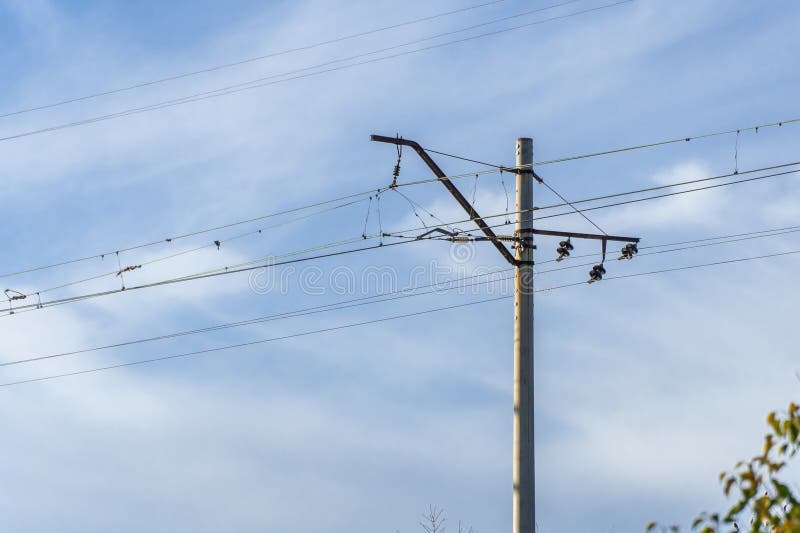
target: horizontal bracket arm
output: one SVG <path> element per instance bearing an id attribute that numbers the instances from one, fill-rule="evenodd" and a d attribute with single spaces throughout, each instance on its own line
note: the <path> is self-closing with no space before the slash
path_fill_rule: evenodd
<path id="1" fill-rule="evenodd" d="M 605 241 L 613 241 L 637 243 L 640 241 L 640 237 L 632 237 L 598 234 L 580 233 L 576 232 L 558 231 L 535 229 L 524 229 L 519 231 L 522 233 L 530 233 L 539 235 L 565 237 L 583 239 L 589 239 Z"/>

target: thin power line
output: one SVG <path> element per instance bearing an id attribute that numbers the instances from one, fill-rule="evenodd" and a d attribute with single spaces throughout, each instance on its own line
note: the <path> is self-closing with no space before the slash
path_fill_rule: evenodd
<path id="1" fill-rule="evenodd" d="M 111 255 L 117 252 L 122 253 L 159 245 L 168 244 L 181 239 L 187 238 L 267 219 L 345 200 L 372 195 L 377 190 L 371 189 L 366 191 L 350 194 L 297 207 L 283 210 L 225 224 L 192 231 L 185 233 L 93 254 L 86 256 L 26 268 L 15 271 L 0 273 L 0 278 L 6 278 L 98 259 Z M 577 204 L 659 190 L 684 185 L 720 179 L 763 171 L 800 165 L 799 161 L 739 172 L 692 180 L 584 199 L 571 202 Z M 413 186 L 441 181 L 439 177 L 396 184 L 398 187 Z M 451 180 L 476 176 L 476 172 L 447 176 Z M 567 203 L 536 207 L 535 210 L 543 210 L 566 206 Z M 499 173 L 497 169 L 487 171 L 480 171 L 479 174 Z M 378 193 L 386 191 L 389 187 L 377 189 Z M 477 163 L 494 166 L 480 161 L 470 160 Z M 773 177 L 784 174 L 778 174 L 765 177 Z M 515 214 L 520 212 L 510 212 L 506 214 Z M 463 223 L 468 221 L 454 222 Z"/>
<path id="2" fill-rule="evenodd" d="M 185 233 L 169 236 L 159 239 L 126 246 L 94 254 L 21 269 L 0 274 L 0 278 L 6 278 L 98 259 L 102 259 L 118 252 L 123 253 L 160 245 L 169 244 L 179 240 L 252 223 L 347 200 L 356 199 L 367 200 L 369 196 L 387 191 L 389 186 L 376 189 L 371 189 L 299 206 L 235 221 L 220 225 L 193 230 Z M 397 187 L 411 186 L 439 181 L 439 178 L 435 178 L 403 183 L 398 183 Z M 469 173 L 449 176 L 446 178 L 452 180 L 470 177 L 474 177 L 475 173 Z M 499 172 L 495 170 L 483 171 L 480 174 L 487 174 Z"/>
<path id="3" fill-rule="evenodd" d="M 800 165 L 800 161 L 793 161 L 795 162 L 785 163 L 732 173 L 728 173 L 709 177 L 681 181 L 672 183 L 605 195 L 574 201 L 573 204 L 578 204 L 590 202 L 655 191 L 681 186 L 712 181 L 761 172 L 791 167 Z M 566 203 L 538 207 L 537 210 L 543 210 L 566 206 Z M 750 180 L 746 180 L 731 181 L 723 185 L 742 183 Z M 776 177 L 786 174 L 774 174 L 764 177 Z"/>
<path id="4" fill-rule="evenodd" d="M 372 295 L 321 305 L 307 307 L 285 312 L 266 315 L 238 321 L 225 323 L 207 327 L 181 331 L 150 337 L 45 355 L 0 362 L 0 367 L 17 365 L 110 349 L 198 334 L 263 323 L 327 312 L 346 309 L 412 297 L 421 296 L 460 289 L 495 283 L 512 279 L 510 276 L 498 277 L 461 285 L 463 281 L 509 273 L 514 269 L 507 268 L 492 272 L 460 277 L 443 282 L 418 285 L 404 289 L 388 291 Z M 416 292 L 425 288 L 432 289 L 424 292 Z"/>
<path id="5" fill-rule="evenodd" d="M 551 186 L 546 182 L 542 179 L 540 182 L 552 192 L 565 203 L 573 209 L 573 211 L 580 215 L 603 234 L 607 235 L 607 233 L 597 224 L 585 214 L 582 210 L 577 208 L 574 204 L 568 200 Z"/>
<path id="6" fill-rule="evenodd" d="M 667 193 L 641 198 L 622 201 L 603 205 L 584 208 L 583 211 L 591 211 L 652 200 L 718 188 L 761 180 L 776 177 L 795 174 L 800 172 L 800 170 L 791 170 L 782 172 L 753 177 L 719 184 L 709 185 L 686 190 Z M 534 217 L 534 220 L 538 220 L 557 217 L 572 214 L 572 212 L 562 212 L 557 214 Z M 572 203 L 580 203 L 592 200 L 583 200 Z M 548 206 L 541 209 L 551 208 L 556 206 Z M 626 193 L 626 195 L 638 193 L 636 192 Z"/>
<path id="7" fill-rule="evenodd" d="M 337 71 L 389 60 L 401 57 L 509 32 L 614 7 L 635 1 L 633 0 L 621 0 L 617 2 L 558 16 L 551 17 L 532 22 L 415 49 L 315 71 L 299 74 L 299 72 L 320 68 L 330 64 L 339 63 L 413 44 L 413 42 L 405 43 L 400 45 L 319 64 L 294 71 L 290 71 L 214 90 L 202 92 L 141 107 L 130 108 L 126 110 L 10 135 L 0 138 L 0 142 L 81 126 L 161 109 L 228 95 L 263 87 L 316 76 Z M 466 30 L 459 30 L 419 40 L 419 42 Z M 565 3 L 549 7 L 556 7 Z"/>
<path id="8" fill-rule="evenodd" d="M 679 191 L 586 208 L 585 211 L 595 210 L 684 194 L 780 176 L 799 173 L 800 169 L 743 179 L 721 184 L 700 187 L 683 191 Z M 260 264 L 254 267 L 246 266 L 256 263 L 262 263 L 264 259 L 215 270 L 207 274 L 192 275 L 156 283 L 137 286 L 135 288 L 145 288 L 162 284 L 168 284 L 204 278 L 223 274 L 240 272 L 265 266 Z M 403 238 L 403 234 L 427 229 L 433 227 L 451 226 L 471 222 L 471 219 L 463 219 L 455 222 L 419 227 L 388 233 L 382 233 L 363 237 L 363 239 L 373 239 L 388 236 Z M 534 217 L 534 221 L 573 214 L 572 211 Z M 485 219 L 489 219 L 506 216 L 509 214 L 504 212 L 481 217 Z M 336 254 L 373 249 L 383 245 L 379 244 L 376 246 L 341 252 Z M 19 309 L 42 307 L 42 304 L 30 304 L 26 306 L 19 306 Z M 127 289 L 121 289 L 117 291 L 108 291 L 96 294 L 101 295 L 112 294 Z M 692 182 L 705 181 L 718 178 L 713 177 L 700 180 L 692 180 Z M 59 304 L 63 301 L 74 301 L 71 299 L 50 301 Z M 594 199 L 587 199 L 574 202 L 579 203 L 590 201 Z M 639 190 L 631 193 L 619 193 L 622 194 L 636 194 L 643 191 Z M 331 254 L 309 258 L 327 257 Z M 660 186 L 651 189 L 663 188 L 669 186 Z M 540 209 L 545 209 L 558 206 L 548 206 Z M 517 211 L 510 214 L 519 214 L 523 211 Z M 274 265 L 284 264 L 288 262 L 274 263 Z M 496 226 L 504 226 L 509 225 L 504 223 Z M 354 239 L 350 242 L 354 242 L 360 239 Z M 539 210 L 535 208 L 529 211 Z M 73 297 L 82 299 L 84 297 Z"/>
<path id="9" fill-rule="evenodd" d="M 671 139 L 636 145 L 577 155 L 568 156 L 544 161 L 534 162 L 534 166 L 541 166 L 565 162 L 582 159 L 614 154 L 641 149 L 657 147 L 666 145 L 727 135 L 736 134 L 745 131 L 757 131 L 761 129 L 772 127 L 780 127 L 784 125 L 800 122 L 800 117 L 774 122 L 714 132 Z"/>
<path id="10" fill-rule="evenodd" d="M 685 136 L 677 138 L 654 142 L 587 153 L 572 155 L 554 159 L 534 162 L 532 166 L 543 166 L 582 159 L 614 154 L 684 142 L 734 134 L 738 135 L 745 131 L 753 131 L 757 132 L 761 129 L 773 127 L 780 127 L 800 122 L 800 117 L 766 123 L 696 135 Z M 513 170 L 515 166 L 504 166 L 495 164 L 425 147 L 426 151 L 437 154 L 474 163 L 495 167 L 505 170 Z M 527 168 L 526 164 L 518 168 Z"/>
<path id="11" fill-rule="evenodd" d="M 636 257 L 644 257 L 694 249 L 714 245 L 726 244 L 744 241 L 766 236 L 776 236 L 796 232 L 799 230 L 794 230 L 778 234 L 746 237 L 708 244 L 697 244 L 659 250 L 638 253 Z M 537 271 L 537 275 L 560 271 L 573 269 L 590 266 L 594 265 L 596 261 L 586 262 L 587 263 L 574 264 Z M 581 257 L 589 257 L 588 256 L 576 256 L 576 258 Z M 538 264 L 541 264 L 550 261 L 545 261 Z"/>
<path id="12" fill-rule="evenodd" d="M 460 277 L 442 282 L 419 285 L 403 289 L 398 289 L 332 303 L 314 306 L 201 328 L 170 333 L 162 335 L 42 356 L 31 357 L 10 361 L 0 362 L 0 367 L 9 366 L 115 348 L 238 327 L 344 309 L 410 297 L 419 296 L 511 280 L 510 276 L 498 277 L 483 281 L 476 281 L 462 286 L 461 282 L 477 278 L 490 277 L 511 272 L 514 268 L 505 268 L 486 273 Z M 723 244 L 727 244 L 760 238 L 777 236 L 800 232 L 800 225 L 741 233 L 709 237 L 685 241 L 657 244 L 641 247 L 640 250 L 652 250 L 638 253 L 637 257 L 661 254 Z M 593 265 L 593 262 L 536 271 L 538 275 Z M 569 257 L 575 259 L 596 256 L 596 253 Z M 537 261 L 538 265 L 556 262 L 552 260 Z M 680 246 L 684 246 L 662 250 L 653 250 L 657 248 Z M 424 292 L 415 292 L 426 288 L 433 288 Z"/>
<path id="13" fill-rule="evenodd" d="M 263 339 L 213 348 L 157 357 L 77 371 L 9 382 L 0 383 L 0 387 L 7 387 L 86 374 L 100 372 L 120 368 L 200 355 L 228 350 L 316 334 L 333 332 L 345 329 L 438 312 L 460 308 L 508 299 L 513 296 L 501 296 L 492 298 L 398 315 L 326 328 L 313 330 L 282 336 Z M 800 250 L 792 251 L 741 258 L 642 272 L 608 277 L 602 281 L 632 278 L 679 271 L 696 269 L 798 254 Z M 545 293 L 564 288 L 588 285 L 584 282 L 575 282 L 547 288 L 539 289 L 535 291 Z"/>
<path id="14" fill-rule="evenodd" d="M 507 299 L 512 296 L 502 296 L 493 298 L 485 299 L 459 304 L 435 308 L 365 321 L 346 324 L 338 326 L 307 331 L 293 334 L 274 337 L 219 347 L 151 358 L 84 370 L 53 375 L 4 383 L 0 383 L 0 387 L 5 387 L 86 374 L 99 372 L 108 370 L 169 360 L 196 356 L 250 346 L 322 333 L 327 333 L 367 325 L 405 318 L 409 318 L 427 314 L 460 308 Z"/>
<path id="15" fill-rule="evenodd" d="M 398 289 L 332 303 L 314 306 L 201 328 L 176 332 L 157 336 L 47 355 L 0 362 L 0 367 L 9 366 L 109 349 L 215 331 L 332 311 L 345 309 L 411 297 L 460 289 L 510 280 L 510 276 L 498 277 L 493 276 L 510 273 L 514 268 L 504 268 L 492 272 L 460 277 L 442 282 L 419 285 L 403 289 Z M 637 257 L 682 251 L 702 247 L 733 243 L 748 240 L 800 232 L 800 226 L 787 227 L 710 237 L 692 240 L 651 245 L 646 247 L 640 247 L 640 250 L 686 245 L 678 248 L 640 252 Z M 537 271 L 537 275 L 592 265 L 592 262 Z M 465 284 L 461 282 L 486 277 L 492 277 L 492 279 Z M 573 259 L 588 257 L 597 255 L 597 253 L 569 257 Z M 536 261 L 538 265 L 555 262 L 555 260 Z M 426 288 L 433 288 L 424 292 L 416 292 Z M 719 240 L 720 242 L 707 242 L 712 240 Z"/>
<path id="16" fill-rule="evenodd" d="M 506 0 L 494 0 L 486 2 L 390 25 L 314 43 L 226 63 L 130 85 L 89 94 L 48 104 L 25 108 L 0 114 L 0 118 L 3 118 L 56 107 L 68 104 L 120 93 L 177 80 L 226 69 L 271 58 L 316 48 L 374 34 L 385 31 L 429 21 L 448 16 L 504 2 Z"/>
<path id="17" fill-rule="evenodd" d="M 214 247 L 219 248 L 223 245 L 250 236 L 260 235 L 267 231 L 312 218 L 341 208 L 348 207 L 367 200 L 366 198 L 359 199 L 270 225 L 234 235 L 223 239 L 219 239 L 205 244 L 141 262 L 135 265 L 137 269 Z M 120 270 L 114 270 L 70 281 L 46 288 L 35 290 L 27 291 L 26 296 L 43 294 L 57 290 L 78 285 L 96 280 L 119 275 Z M 320 247 L 313 247 L 271 256 L 275 259 L 289 257 L 309 252 L 328 248 L 332 245 L 341 245 L 353 243 L 356 239 L 324 244 Z M 9 302 L 10 300 L 0 300 L 0 302 Z"/>
<path id="18" fill-rule="evenodd" d="M 695 188 L 621 202 L 607 204 L 584 209 L 586 211 L 608 208 L 626 204 L 662 198 L 733 185 L 800 173 L 800 169 L 775 173 L 709 186 Z M 711 181 L 733 176 L 733 174 L 698 179 L 607 195 L 572 201 L 573 205 L 600 200 L 631 195 L 695 183 Z M 557 204 L 523 210 L 481 216 L 484 220 L 502 217 L 509 215 L 540 211 L 564 206 L 568 204 Z M 747 171 L 740 171 L 739 175 L 800 165 L 800 162 L 795 162 L 754 169 Z M 575 214 L 572 210 L 551 215 L 545 215 L 532 218 L 536 220 Z M 395 235 L 422 230 L 424 228 L 411 228 L 394 232 L 389 235 Z M 471 218 L 450 222 L 451 225 L 471 222 Z M 508 223 L 489 225 L 490 228 L 510 225 Z"/>
<path id="19" fill-rule="evenodd" d="M 800 169 L 780 172 L 713 185 L 700 187 L 640 198 L 585 208 L 582 211 L 590 211 L 609 208 L 646 201 L 693 193 L 700 191 L 752 182 L 765 179 L 790 175 L 800 173 Z M 729 177 L 735 174 L 730 174 L 653 187 L 649 188 L 578 200 L 571 203 L 578 204 L 604 199 L 631 195 L 693 183 L 704 182 Z M 507 214 L 518 214 L 531 211 L 533 212 L 567 206 L 567 204 L 557 204 L 539 207 L 535 207 L 529 210 L 514 211 Z M 576 214 L 572 211 L 565 211 L 549 215 L 535 216 L 532 220 L 540 220 Z M 800 163 L 791 163 L 747 171 L 740 171 L 738 175 L 766 170 L 773 168 L 780 168 L 800 164 Z M 505 213 L 481 217 L 487 219 L 502 217 Z M 511 223 L 504 223 L 487 226 L 491 228 L 507 226 Z"/>
<path id="20" fill-rule="evenodd" d="M 185 282 L 193 281 L 269 268 L 314 260 L 379 249 L 383 249 L 393 246 L 422 241 L 418 239 L 411 239 L 390 243 L 381 243 L 374 245 L 317 255 L 275 262 L 271 262 L 269 258 L 256 260 L 229 267 L 224 267 L 203 273 L 193 274 L 117 289 L 103 291 L 23 305 L 10 309 L 0 316 L 10 316 L 24 310 L 32 310 L 75 302 L 98 297 Z M 353 241 L 362 240 L 360 236 Z"/>
<path id="21" fill-rule="evenodd" d="M 748 232 L 696 239 L 654 245 L 640 246 L 638 250 L 684 245 L 688 244 L 701 243 L 723 239 L 729 239 L 742 237 L 753 238 L 767 237 L 800 231 L 800 225 L 788 226 Z M 724 241 L 727 242 L 735 242 L 733 241 Z M 712 245 L 717 243 L 709 243 Z"/>
<path id="22" fill-rule="evenodd" d="M 116 249 L 85 256 L 4 273 L 0 274 L 0 278 L 6 278 L 28 273 L 60 267 L 96 259 L 102 259 L 118 252 L 122 253 L 159 245 L 168 244 L 183 239 L 230 228 L 241 225 L 252 223 L 325 205 L 355 198 L 365 197 L 373 191 L 365 191 L 316 202 L 298 207 L 278 211 L 242 220 L 166 237 L 161 239 L 145 242 Z"/>
<path id="23" fill-rule="evenodd" d="M 639 252 L 636 257 L 707 247 L 777 236 L 791 234 L 800 232 L 800 226 L 790 226 L 787 227 L 728 235 L 722 235 L 698 239 L 643 246 L 638 246 Z M 586 254 L 576 255 L 572 255 L 564 260 L 571 260 L 589 257 L 594 257 L 601 254 L 595 252 Z M 535 262 L 538 265 L 557 262 L 557 259 L 550 259 Z M 660 248 L 668 248 L 665 250 L 657 250 Z M 654 250 L 649 252 L 645 250 Z"/>
<path id="24" fill-rule="evenodd" d="M 535 172 L 531 171 L 534 179 L 543 185 L 559 198 L 567 205 L 568 205 L 577 213 L 603 234 L 607 234 L 602 228 L 576 207 L 553 187 Z M 448 157 L 488 166 L 493 167 L 501 171 L 518 171 L 518 168 L 513 168 L 477 160 L 454 154 L 433 150 L 429 151 Z"/>
<path id="25" fill-rule="evenodd" d="M 200 273 L 122 289 L 101 292 L 38 303 L 18 306 L 13 311 L 39 308 L 117 293 L 126 290 L 132 290 L 199 279 L 231 273 L 236 273 L 269 266 L 274 266 L 342 254 L 374 249 L 384 245 L 378 245 L 295 260 L 269 264 L 269 258 L 256 260 L 212 270 L 207 273 Z M 594 210 L 695 192 L 715 188 L 774 177 L 798 173 L 800 170 L 793 170 L 697 188 L 591 207 L 583 210 Z M 294 255 L 308 251 L 313 251 L 369 239 L 381 238 L 385 236 L 409 239 L 403 234 L 435 227 L 447 227 L 472 222 L 471 218 L 457 221 L 408 229 L 387 233 L 381 233 L 328 244 L 288 254 Z M 719 178 L 719 176 L 670 185 L 661 186 L 589 199 L 579 200 L 572 203 L 581 203 L 609 197 L 636 194 L 648 190 L 660 189 L 688 183 L 695 183 Z M 482 216 L 483 220 L 501 217 L 511 214 L 521 214 L 523 211 L 515 211 Z M 534 220 L 544 219 L 574 214 L 571 212 L 563 212 L 535 217 Z M 524 210 L 525 212 L 547 209 L 560 206 L 556 205 Z M 508 226 L 507 223 L 489 226 L 494 227 Z M 788 165 L 779 165 L 765 168 L 780 168 Z M 742 171 L 740 174 L 748 173 L 753 171 Z"/>
<path id="26" fill-rule="evenodd" d="M 706 263 L 661 269 L 657 270 L 627 274 L 605 277 L 599 283 L 607 281 L 625 279 L 667 273 L 711 267 L 759 260 L 786 256 L 800 254 L 800 250 L 791 250 L 793 251 L 782 252 L 741 258 L 737 258 Z M 575 282 L 537 290 L 534 292 L 547 292 L 568 287 L 583 286 L 587 285 L 586 282 Z"/>

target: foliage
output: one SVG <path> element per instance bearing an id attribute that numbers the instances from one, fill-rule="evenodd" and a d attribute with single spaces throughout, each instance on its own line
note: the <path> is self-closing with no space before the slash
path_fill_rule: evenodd
<path id="1" fill-rule="evenodd" d="M 800 407 L 792 402 L 785 413 L 771 412 L 767 418 L 768 432 L 765 436 L 762 452 L 748 461 L 739 461 L 732 472 L 722 472 L 719 476 L 725 495 L 734 497 L 736 501 L 725 514 L 715 513 L 702 513 L 692 522 L 692 528 L 702 533 L 735 533 L 745 531 L 752 533 L 800 533 L 800 495 L 792 491 L 788 484 L 777 477 L 800 449 Z M 658 531 L 667 532 L 666 528 L 652 521 L 647 527 L 647 532 Z M 679 531 L 675 525 L 668 529 L 674 532 Z"/>

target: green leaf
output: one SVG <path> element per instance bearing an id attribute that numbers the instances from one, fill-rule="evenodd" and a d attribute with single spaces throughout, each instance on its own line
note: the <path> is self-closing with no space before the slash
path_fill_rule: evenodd
<path id="1" fill-rule="evenodd" d="M 767 421 L 768 425 L 772 427 L 775 431 L 779 431 L 779 427 L 776 418 L 776 414 L 774 411 L 769 413 L 767 417 Z"/>
<path id="2" fill-rule="evenodd" d="M 730 491 L 732 487 L 736 481 L 736 477 L 732 476 L 727 479 L 727 480 L 724 486 L 724 492 L 725 496 L 729 496 L 730 492 Z"/>

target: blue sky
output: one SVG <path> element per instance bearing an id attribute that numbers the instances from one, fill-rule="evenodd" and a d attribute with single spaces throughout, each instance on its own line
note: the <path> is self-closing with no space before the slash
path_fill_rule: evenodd
<path id="1" fill-rule="evenodd" d="M 0 143 L 3 272 L 85 256 L 388 185 L 395 157 L 393 148 L 369 142 L 369 133 L 400 134 L 430 147 L 503 164 L 513 164 L 515 138 L 531 136 L 536 161 L 796 117 L 799 6 L 789 1 L 753 2 L 636 0 L 630 4 L 408 56 L 204 101 Z M 511 518 L 512 310 L 508 300 L 197 357 L 0 389 L 2 514 L 9 531 L 402 531 L 418 531 L 417 516 L 432 502 L 484 532 L 509 530 Z M 796 256 L 582 286 L 536 295 L 537 517 L 540 532 L 639 532 L 650 519 L 688 523 L 697 511 L 724 506 L 715 475 L 758 448 L 765 413 L 797 398 Z M 61 2 L 0 0 L 0 62 L 5 82 L 0 90 L 0 114 L 360 32 L 470 5 L 462 1 L 411 2 Z M 345 299 L 351 295 L 302 292 L 304 269 L 283 271 L 288 291 L 253 291 L 248 275 L 234 275 L 101 298 L 0 318 L 0 358 L 10 360 L 196 328 Z M 539 1 L 506 0 L 480 9 L 164 84 L 0 120 L 0 137 L 131 108 L 389 46 L 548 5 Z M 798 225 L 797 177 L 787 177 L 599 211 L 590 216 L 609 233 L 641 235 L 644 245 Z M 736 139 L 724 137 L 542 167 L 539 172 L 566 197 L 575 199 L 732 172 Z M 363 203 L 230 243 L 225 240 L 265 221 L 120 255 L 122 264 L 137 264 L 219 239 L 224 245 L 145 267 L 125 277 L 133 285 L 361 236 L 368 207 Z M 473 301 L 488 293 L 444 293 L 1 369 L 3 382 L 242 342 Z M 402 286 L 419 268 L 447 267 L 453 276 L 505 266 L 495 250 L 479 244 L 467 262 L 458 262 L 448 244 L 436 240 L 316 261 L 325 281 L 346 267 L 359 274 L 371 268 L 396 271 Z M 797 249 L 800 240 L 788 235 L 608 263 L 609 276 Z M 739 170 L 793 161 L 800 130 L 788 125 L 739 135 Z M 116 258 L 107 258 L 4 279 L 4 287 L 27 293 L 116 269 Z M 404 189 L 409 196 L 446 222 L 464 218 L 444 189 L 436 183 Z M 419 226 L 405 199 L 385 193 L 381 200 L 382 228 L 397 230 Z M 477 180 L 477 210 L 502 213 L 506 200 L 498 175 Z M 489 27 L 485 31 L 603 5 L 599 0 L 585 1 Z M 114 276 L 50 292 L 53 298 L 119 288 Z M 583 280 L 585 267 L 536 277 L 540 289 Z M 428 170 L 409 152 L 404 153 L 400 181 L 428 178 Z M 541 227 L 593 231 L 580 216 L 543 220 Z M 451 175 L 483 168 L 462 161 L 436 158 Z M 553 259 L 554 240 L 540 240 L 537 261 Z M 558 201 L 539 186 L 537 206 Z M 471 198 L 475 181 L 463 178 L 457 185 Z M 367 229 L 378 231 L 374 202 Z"/>

